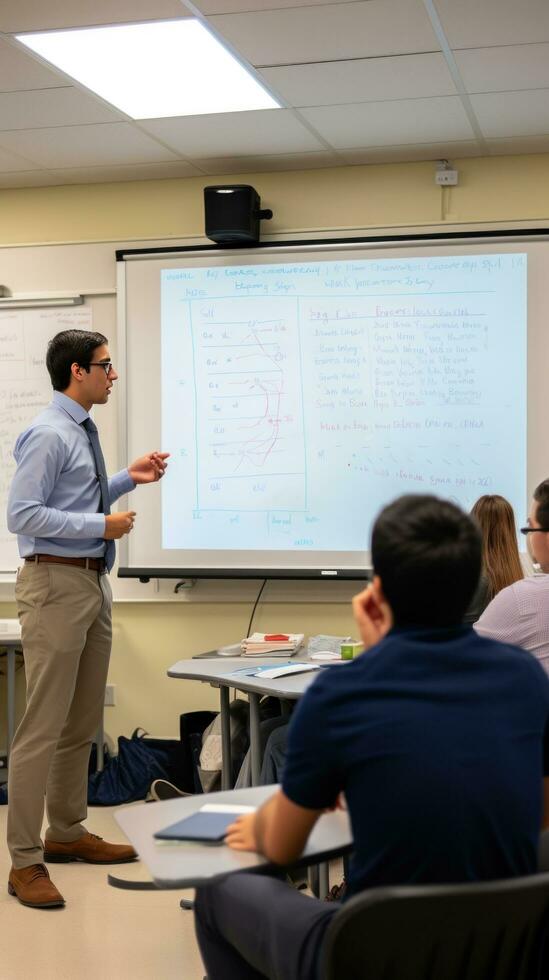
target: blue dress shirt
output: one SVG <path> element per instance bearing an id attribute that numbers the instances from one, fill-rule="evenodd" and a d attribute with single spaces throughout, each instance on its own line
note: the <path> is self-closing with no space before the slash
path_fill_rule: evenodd
<path id="1" fill-rule="evenodd" d="M 56 391 L 52 401 L 17 439 L 14 451 L 17 467 L 9 492 L 7 514 L 8 531 L 18 534 L 18 544 L 21 557 L 42 553 L 68 557 L 104 557 L 106 548 L 104 514 L 100 513 L 100 488 L 90 441 L 81 423 L 89 416 L 85 409 L 70 397 Z M 136 486 L 126 468 L 109 479 L 108 486 L 111 505 Z"/>

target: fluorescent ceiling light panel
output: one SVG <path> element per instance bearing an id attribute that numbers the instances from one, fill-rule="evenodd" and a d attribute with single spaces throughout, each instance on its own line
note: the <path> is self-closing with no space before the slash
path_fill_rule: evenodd
<path id="1" fill-rule="evenodd" d="M 140 119 L 279 108 L 279 104 L 273 98 L 223 45 L 196 18 L 185 18 L 180 20 L 17 35 L 19 41 L 59 69 L 132 118 Z"/>

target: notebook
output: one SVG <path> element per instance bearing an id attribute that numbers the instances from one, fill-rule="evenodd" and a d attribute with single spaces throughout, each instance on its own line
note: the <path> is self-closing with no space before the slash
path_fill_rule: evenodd
<path id="1" fill-rule="evenodd" d="M 221 808 L 204 808 L 185 818 L 155 833 L 154 838 L 163 841 L 191 841 L 214 844 L 222 844 L 225 837 L 228 826 L 234 822 L 236 818 L 244 812 L 253 812 L 254 807 L 237 807 L 232 810 Z"/>
<path id="2" fill-rule="evenodd" d="M 288 662 L 281 664 L 269 664 L 261 666 L 255 666 L 235 669 L 225 676 L 258 677 L 269 679 L 273 679 L 311 671 L 320 669 L 320 664 L 315 664 L 300 662 Z"/>

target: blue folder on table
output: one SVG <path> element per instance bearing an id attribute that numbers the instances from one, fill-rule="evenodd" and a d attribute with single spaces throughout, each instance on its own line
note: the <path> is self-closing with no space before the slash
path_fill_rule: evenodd
<path id="1" fill-rule="evenodd" d="M 234 822 L 241 813 L 237 812 L 204 812 L 199 811 L 155 833 L 154 837 L 160 840 L 191 841 L 222 844 L 225 837 L 228 826 Z"/>

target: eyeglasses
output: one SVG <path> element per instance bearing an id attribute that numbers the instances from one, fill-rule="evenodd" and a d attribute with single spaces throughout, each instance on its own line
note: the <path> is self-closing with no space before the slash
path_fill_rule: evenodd
<path id="1" fill-rule="evenodd" d="M 532 527 L 529 526 L 520 528 L 520 534 L 527 535 L 531 533 L 538 532 L 549 533 L 549 528 L 537 527 Z"/>
<path id="2" fill-rule="evenodd" d="M 89 367 L 96 366 L 101 367 L 104 371 L 107 377 L 113 368 L 113 364 L 112 361 L 103 361 L 101 362 L 90 362 Z"/>

